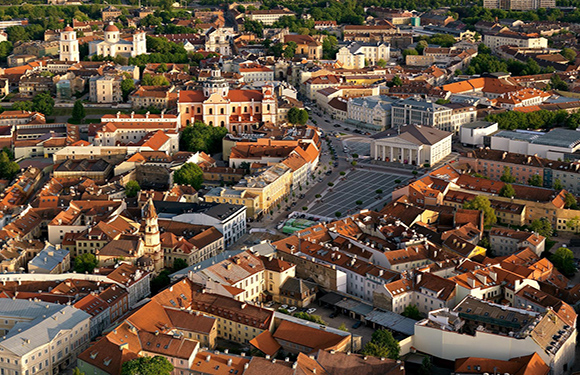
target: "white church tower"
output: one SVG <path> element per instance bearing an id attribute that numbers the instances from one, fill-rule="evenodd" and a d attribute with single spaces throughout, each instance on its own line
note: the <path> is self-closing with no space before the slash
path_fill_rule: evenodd
<path id="1" fill-rule="evenodd" d="M 80 61 L 79 49 L 79 45 L 76 33 L 73 28 L 67 25 L 60 33 L 59 47 L 59 51 L 60 61 L 72 61 L 76 62 Z"/>

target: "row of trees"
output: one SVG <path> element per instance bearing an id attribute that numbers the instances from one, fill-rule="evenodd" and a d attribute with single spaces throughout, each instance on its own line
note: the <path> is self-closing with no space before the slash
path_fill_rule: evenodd
<path id="1" fill-rule="evenodd" d="M 508 111 L 486 116 L 486 121 L 498 122 L 499 128 L 508 130 L 523 129 L 550 129 L 554 127 L 567 127 L 571 129 L 576 129 L 580 124 L 580 113 L 569 114 L 563 110 L 555 111 L 541 110 L 537 111 L 524 113 L 517 111 Z"/>
<path id="2" fill-rule="evenodd" d="M 32 101 L 25 101 L 15 102 L 12 106 L 12 110 L 36 111 L 42 113 L 47 116 L 49 116 L 53 114 L 55 102 L 50 93 L 46 92 L 42 92 L 37 94 L 33 97 Z"/>

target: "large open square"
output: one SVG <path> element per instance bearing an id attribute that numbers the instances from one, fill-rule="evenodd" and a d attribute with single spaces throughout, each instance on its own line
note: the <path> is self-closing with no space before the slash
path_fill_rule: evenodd
<path id="1" fill-rule="evenodd" d="M 340 212 L 342 217 L 346 216 L 364 208 L 373 209 L 381 209 L 391 198 L 391 192 L 397 184 L 396 180 L 400 180 L 404 184 L 409 178 L 408 176 L 376 171 L 370 171 L 362 169 L 357 169 L 347 174 L 345 180 L 341 180 L 328 192 L 322 197 L 320 202 L 312 205 L 308 211 L 308 213 L 332 218 L 336 217 L 336 213 Z M 382 190 L 382 194 L 377 194 L 378 189 Z M 355 202 L 362 201 L 360 205 Z"/>

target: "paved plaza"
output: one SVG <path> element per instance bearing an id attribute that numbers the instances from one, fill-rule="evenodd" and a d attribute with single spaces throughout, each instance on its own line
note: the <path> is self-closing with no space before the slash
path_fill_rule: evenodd
<path id="1" fill-rule="evenodd" d="M 311 206 L 307 212 L 311 214 L 334 218 L 337 211 L 344 217 L 365 208 L 372 209 L 381 209 L 391 198 L 391 192 L 397 184 L 394 180 L 400 180 L 404 184 L 410 177 L 401 175 L 376 171 L 370 171 L 362 169 L 357 169 L 347 174 L 345 180 L 339 182 L 319 200 Z M 376 192 L 379 188 L 384 192 L 379 196 Z M 355 203 L 359 200 L 363 202 L 360 206 Z"/>
<path id="2" fill-rule="evenodd" d="M 353 154 L 357 154 L 360 156 L 370 156 L 370 139 L 365 139 L 356 137 L 358 138 L 353 138 L 344 140 L 342 144 L 349 148 L 347 154 L 351 155 Z"/>

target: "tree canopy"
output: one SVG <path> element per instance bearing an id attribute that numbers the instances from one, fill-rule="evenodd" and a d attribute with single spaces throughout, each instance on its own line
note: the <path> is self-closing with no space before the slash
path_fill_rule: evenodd
<path id="1" fill-rule="evenodd" d="M 191 185 L 194 189 L 199 190 L 203 183 L 203 172 L 197 164 L 193 163 L 185 163 L 181 168 L 174 172 L 174 182 L 181 185 Z"/>
<path id="2" fill-rule="evenodd" d="M 381 329 L 376 331 L 372 335 L 371 341 L 366 344 L 362 351 L 363 354 L 378 357 L 394 359 L 399 359 L 400 347 L 398 341 L 394 339 L 394 338 L 391 332 L 385 329 Z"/>
<path id="3" fill-rule="evenodd" d="M 92 273 L 94 269 L 98 266 L 98 262 L 95 255 L 90 253 L 84 253 L 76 257 L 74 261 L 74 268 L 76 272 L 81 273 L 86 273 L 84 272 Z"/>
<path id="4" fill-rule="evenodd" d="M 0 178 L 5 179 L 12 180 L 20 171 L 20 166 L 16 162 L 12 161 L 9 154 L 5 151 L 0 151 Z"/>
<path id="5" fill-rule="evenodd" d="M 79 122 L 79 123 L 84 119 L 86 115 L 84 106 L 81 100 L 76 100 L 73 107 L 72 114 L 72 118 L 75 122 Z"/>
<path id="6" fill-rule="evenodd" d="M 401 315 L 402 315 L 408 318 L 416 320 L 420 320 L 421 316 L 419 310 L 416 305 L 412 304 L 406 306 L 404 310 Z"/>
<path id="7" fill-rule="evenodd" d="M 215 127 L 206 125 L 200 121 L 196 121 L 193 125 L 189 125 L 182 131 L 180 139 L 180 149 L 183 150 L 193 152 L 202 151 L 211 154 L 219 153 L 222 149 L 222 139 L 227 133 L 227 129 L 222 127 Z"/>
<path id="8" fill-rule="evenodd" d="M 472 209 L 482 211 L 484 215 L 484 224 L 486 226 L 495 224 L 497 222 L 497 218 L 494 210 L 491 206 L 491 204 L 488 197 L 479 195 L 472 200 L 464 204 L 464 208 L 468 209 Z"/>
<path id="9" fill-rule="evenodd" d="M 515 190 L 511 184 L 507 183 L 500 189 L 499 194 L 500 196 L 509 198 L 514 197 L 516 193 Z"/>
<path id="10" fill-rule="evenodd" d="M 550 258 L 550 260 L 559 271 L 563 274 L 568 277 L 573 275 L 576 271 L 576 267 L 574 263 L 574 254 L 569 248 L 565 247 L 559 247 L 556 251 Z"/>
<path id="11" fill-rule="evenodd" d="M 516 178 L 511 174 L 511 169 L 505 165 L 502 176 L 500 178 L 501 181 L 507 183 L 512 183 L 516 182 Z"/>
<path id="12" fill-rule="evenodd" d="M 141 189 L 139 183 L 134 180 L 130 180 L 125 186 L 125 193 L 128 198 L 136 197 L 138 193 Z"/>
<path id="13" fill-rule="evenodd" d="M 549 220 L 545 218 L 541 218 L 543 219 L 539 219 L 533 220 L 530 226 L 531 230 L 547 238 L 551 237 L 553 233 L 553 229 L 551 224 Z"/>
<path id="14" fill-rule="evenodd" d="M 170 375 L 175 367 L 164 357 L 160 356 L 155 356 L 153 357 L 142 357 L 123 363 L 121 375 Z"/>

